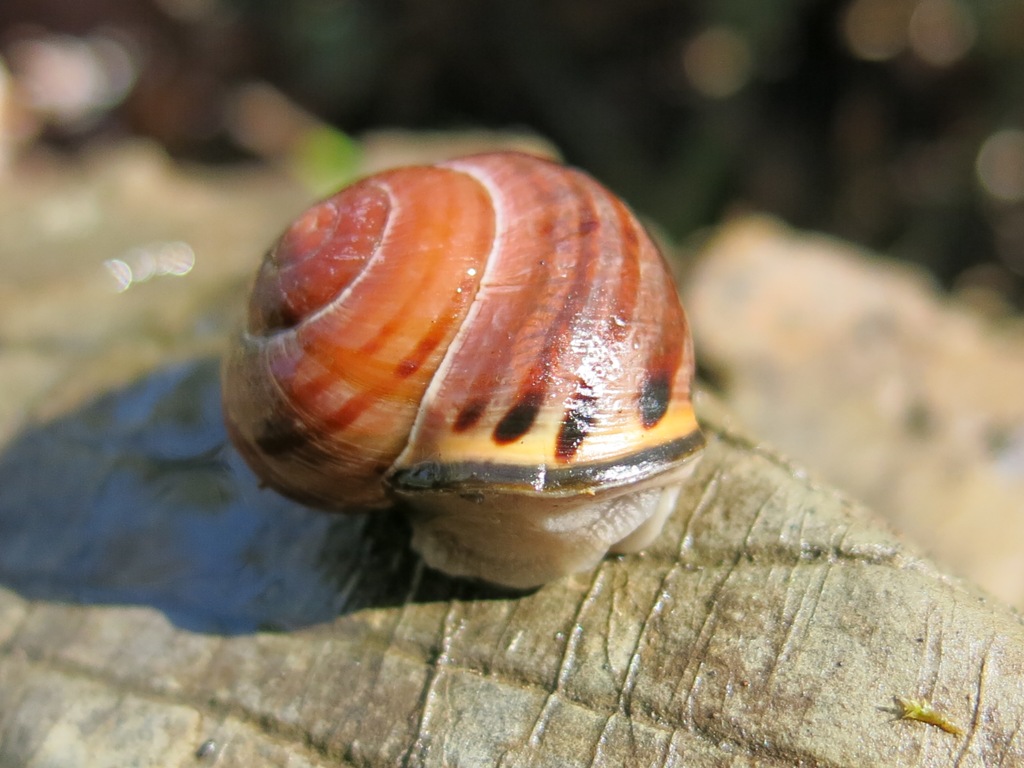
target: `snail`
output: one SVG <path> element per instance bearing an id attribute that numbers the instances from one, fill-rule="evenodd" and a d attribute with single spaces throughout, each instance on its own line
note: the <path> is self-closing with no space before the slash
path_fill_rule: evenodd
<path id="1" fill-rule="evenodd" d="M 256 275 L 245 326 L 226 356 L 223 371 L 223 407 L 229 437 L 263 483 L 306 505 L 330 510 L 369 511 L 399 503 L 409 511 L 415 548 L 429 565 L 452 574 L 523 589 L 594 567 L 608 552 L 636 552 L 656 539 L 704 445 L 689 395 L 695 362 L 687 322 L 667 265 L 649 236 L 624 203 L 583 172 L 526 154 L 501 152 L 385 171 L 356 182 L 304 212 L 270 249 Z"/>

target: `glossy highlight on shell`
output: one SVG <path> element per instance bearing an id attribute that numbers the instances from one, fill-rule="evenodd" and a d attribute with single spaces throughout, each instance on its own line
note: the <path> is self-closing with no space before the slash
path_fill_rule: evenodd
<path id="1" fill-rule="evenodd" d="M 594 565 L 609 551 L 643 548 L 657 535 L 704 443 L 690 402 L 693 356 L 687 323 L 669 271 L 650 238 L 625 204 L 586 174 L 526 154 L 498 153 L 388 171 L 361 180 L 304 212 L 269 251 L 257 275 L 245 328 L 232 347 L 224 367 L 225 417 L 231 439 L 265 484 L 310 506 L 347 511 L 381 508 L 400 500 L 409 510 L 416 547 L 430 564 L 448 572 L 524 588 Z"/>

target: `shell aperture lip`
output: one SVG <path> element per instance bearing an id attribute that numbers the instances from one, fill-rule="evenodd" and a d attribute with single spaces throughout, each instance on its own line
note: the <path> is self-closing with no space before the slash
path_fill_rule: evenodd
<path id="1" fill-rule="evenodd" d="M 570 495 L 615 488 L 643 481 L 670 470 L 699 454 L 705 445 L 702 432 L 695 430 L 684 437 L 645 449 L 629 456 L 601 463 L 580 464 L 558 467 L 542 464 L 531 466 L 483 461 L 449 462 L 428 460 L 411 466 L 390 470 L 385 481 L 399 494 L 413 494 L 426 491 L 466 494 L 484 489 L 507 493 L 526 493 Z"/>

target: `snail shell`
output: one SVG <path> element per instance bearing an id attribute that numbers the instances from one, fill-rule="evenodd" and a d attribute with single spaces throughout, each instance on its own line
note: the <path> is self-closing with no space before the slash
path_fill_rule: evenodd
<path id="1" fill-rule="evenodd" d="M 517 587 L 534 586 L 564 574 L 591 568 L 608 552 L 642 549 L 657 536 L 704 443 L 689 399 L 694 360 L 686 319 L 664 259 L 626 205 L 584 173 L 524 154 L 497 153 L 383 172 L 353 184 L 301 214 L 266 255 L 255 281 L 245 329 L 236 340 L 223 367 L 225 418 L 232 441 L 265 484 L 310 506 L 353 512 L 404 502 L 413 525 L 413 545 L 430 565 L 450 573 Z"/>

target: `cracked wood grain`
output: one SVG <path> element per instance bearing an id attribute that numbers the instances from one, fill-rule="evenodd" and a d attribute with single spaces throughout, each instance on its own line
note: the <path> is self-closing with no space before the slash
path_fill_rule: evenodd
<path id="1" fill-rule="evenodd" d="M 43 694 L 64 679 L 74 691 L 84 684 L 116 702 L 141 701 L 191 716 L 190 723 L 237 723 L 310 761 L 342 765 L 689 765 L 739 759 L 755 765 L 888 766 L 909 749 L 921 765 L 1024 759 L 1020 688 L 1024 631 L 1015 616 L 987 603 L 980 593 L 939 572 L 840 494 L 795 475 L 790 464 L 721 431 L 664 536 L 647 554 L 609 559 L 593 572 L 522 596 L 416 601 L 414 588 L 399 607 L 363 609 L 297 632 L 227 636 L 185 632 L 151 609 L 31 603 L 3 644 L 0 733 L 18 733 L 25 765 L 73 730 L 83 713 L 57 710 Z M 895 727 L 879 709 L 895 695 L 919 691 L 944 702 L 950 717 L 969 725 L 964 740 Z M 2 606 L 16 616 L 23 601 L 8 592 Z"/>

